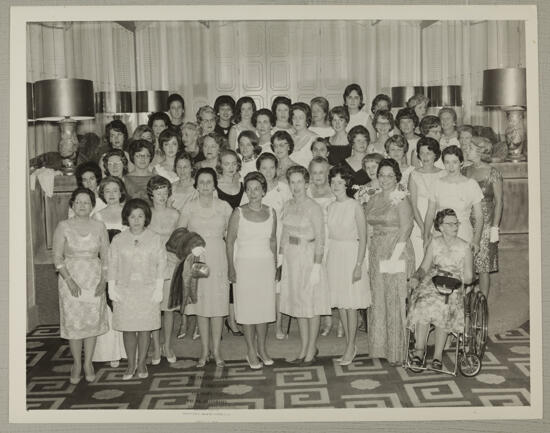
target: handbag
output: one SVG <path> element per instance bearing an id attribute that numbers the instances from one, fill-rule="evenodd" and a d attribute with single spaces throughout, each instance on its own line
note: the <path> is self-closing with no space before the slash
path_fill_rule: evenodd
<path id="1" fill-rule="evenodd" d="M 443 274 L 438 274 L 432 277 L 432 282 L 437 290 L 441 295 L 445 296 L 445 304 L 449 303 L 448 302 L 448 297 L 456 290 L 462 286 L 462 281 L 449 275 L 451 273 L 445 273 L 443 270 Z"/>
<path id="2" fill-rule="evenodd" d="M 208 265 L 204 262 L 200 261 L 200 257 L 194 257 L 194 261 L 192 265 L 191 266 L 191 274 L 192 278 L 205 278 L 209 277 L 210 273 L 210 270 Z"/>

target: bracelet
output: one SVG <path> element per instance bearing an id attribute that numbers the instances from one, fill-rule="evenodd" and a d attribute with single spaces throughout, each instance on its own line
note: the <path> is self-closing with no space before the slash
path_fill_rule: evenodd
<path id="1" fill-rule="evenodd" d="M 59 270 L 67 266 L 63 263 L 64 264 L 57 265 L 55 266 L 56 270 Z"/>

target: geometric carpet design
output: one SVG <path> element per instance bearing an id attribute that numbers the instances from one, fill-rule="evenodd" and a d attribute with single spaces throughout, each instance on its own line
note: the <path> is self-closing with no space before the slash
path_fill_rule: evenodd
<path id="1" fill-rule="evenodd" d="M 529 326 L 527 322 L 520 328 L 489 338 L 481 372 L 475 377 L 452 376 L 430 372 L 416 374 L 399 367 L 392 367 L 384 360 L 370 358 L 366 355 L 358 355 L 350 366 L 340 366 L 333 357 L 319 357 L 317 364 L 310 366 L 293 366 L 280 359 L 272 366 L 252 371 L 246 361 L 226 361 L 225 368 L 219 368 L 211 361 L 202 370 L 195 367 L 196 359 L 180 358 L 173 364 L 168 364 L 164 358 L 159 366 L 148 366 L 149 377 L 145 379 L 120 380 L 127 364 L 123 361 L 118 368 L 113 368 L 107 363 L 95 363 L 96 378 L 93 383 L 86 383 L 83 377 L 78 385 L 70 385 L 69 378 L 72 361 L 67 341 L 60 338 L 58 326 L 40 326 L 27 335 L 27 409 L 189 409 L 232 408 L 236 409 L 337 408 L 521 406 L 530 405 L 529 377 L 530 373 L 529 350 Z M 454 351 L 447 351 L 443 362 L 448 369 L 454 366 Z"/>

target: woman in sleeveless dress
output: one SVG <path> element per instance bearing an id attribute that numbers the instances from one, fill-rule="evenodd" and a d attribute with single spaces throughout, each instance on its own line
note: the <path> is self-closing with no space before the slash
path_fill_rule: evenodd
<path id="1" fill-rule="evenodd" d="M 75 384 L 81 380 L 82 360 L 82 350 L 84 346 L 84 368 L 86 381 L 91 382 L 95 380 L 92 358 L 96 342 L 96 337 L 109 331 L 105 290 L 108 248 L 108 236 L 104 225 L 100 222 L 90 219 L 90 214 L 95 204 L 95 194 L 87 188 L 79 187 L 73 191 L 69 203 L 74 212 L 75 216 L 59 223 L 54 233 L 53 242 L 53 254 L 55 267 L 59 273 L 58 281 L 60 314 L 60 332 L 61 338 L 67 339 L 73 359 L 71 370 L 70 383 Z"/>
<path id="2" fill-rule="evenodd" d="M 272 365 L 273 361 L 266 352 L 267 323 L 275 321 L 275 283 L 276 261 L 276 237 L 277 227 L 276 214 L 272 208 L 262 204 L 262 199 L 267 191 L 267 183 L 265 178 L 260 172 L 251 172 L 245 178 L 244 183 L 248 199 L 248 203 L 234 210 L 229 223 L 226 243 L 227 249 L 229 280 L 234 286 L 234 300 L 236 321 L 243 325 L 244 333 L 248 351 L 246 357 L 247 361 L 252 369 L 261 368 L 262 362 L 266 365 Z"/>
<path id="3" fill-rule="evenodd" d="M 307 168 L 312 158 L 311 147 L 312 143 L 318 136 L 308 129 L 312 120 L 311 109 L 306 103 L 299 102 L 292 105 L 291 110 L 291 122 L 296 134 L 293 135 L 294 147 L 292 152 L 289 157 L 298 164 Z"/>

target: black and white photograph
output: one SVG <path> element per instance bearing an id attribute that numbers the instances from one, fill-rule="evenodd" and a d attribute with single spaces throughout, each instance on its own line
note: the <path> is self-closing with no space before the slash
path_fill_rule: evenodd
<path id="1" fill-rule="evenodd" d="M 68 422 L 276 421 L 430 419 L 517 419 L 542 417 L 541 249 L 538 108 L 537 11 L 535 6 L 423 7 L 311 6 L 121 7 L 11 8 L 11 109 L 11 218 L 18 226 L 10 230 L 10 340 L 18 349 L 10 353 L 11 419 L 17 422 L 56 422 L 61 412 Z"/>

